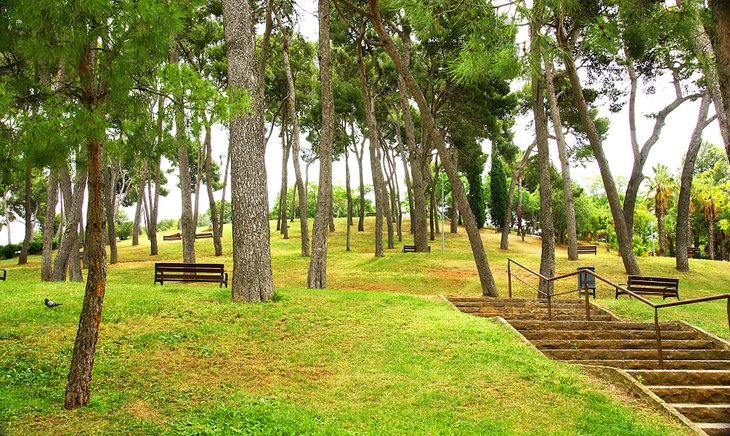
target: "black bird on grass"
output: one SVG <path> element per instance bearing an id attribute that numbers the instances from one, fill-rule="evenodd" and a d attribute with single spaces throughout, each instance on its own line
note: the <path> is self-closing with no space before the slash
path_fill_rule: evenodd
<path id="1" fill-rule="evenodd" d="M 63 304 L 57 303 L 55 302 L 46 298 L 45 301 L 45 305 L 49 308 L 51 308 L 62 305 Z"/>

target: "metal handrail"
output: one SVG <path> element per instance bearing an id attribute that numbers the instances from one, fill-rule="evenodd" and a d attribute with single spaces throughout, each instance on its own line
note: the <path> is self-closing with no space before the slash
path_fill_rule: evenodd
<path id="1" fill-rule="evenodd" d="M 508 257 L 508 284 L 509 298 L 512 298 L 512 280 L 511 263 L 519 267 L 545 281 L 552 282 L 560 280 L 580 274 L 588 274 L 605 283 L 633 297 L 654 309 L 654 320 L 657 344 L 658 357 L 660 368 L 664 368 L 662 343 L 658 312 L 661 308 L 678 306 L 724 299 L 727 299 L 728 328 L 730 329 L 730 293 L 697 298 L 693 299 L 657 304 L 632 291 L 626 287 L 616 283 L 600 275 L 589 269 L 580 269 L 576 271 L 552 277 L 547 277 Z M 553 294 L 547 293 L 538 289 L 538 293 L 543 296 L 546 296 L 548 305 L 548 320 L 552 320 L 551 306 L 552 304 L 552 297 L 574 292 L 573 290 L 559 294 Z M 587 283 L 585 279 L 583 288 L 585 299 L 586 319 L 590 321 L 590 306 Z M 523 279 L 518 278 L 521 282 L 526 283 Z"/>

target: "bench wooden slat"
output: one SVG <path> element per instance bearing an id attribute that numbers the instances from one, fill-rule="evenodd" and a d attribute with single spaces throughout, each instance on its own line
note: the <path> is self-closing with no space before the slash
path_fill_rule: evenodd
<path id="1" fill-rule="evenodd" d="M 578 246 L 577 247 L 577 253 L 579 254 L 584 253 L 584 254 L 588 253 L 592 253 L 597 256 L 597 246 L 593 245 L 580 245 Z"/>
<path id="2" fill-rule="evenodd" d="M 228 283 L 228 273 L 225 272 L 225 266 L 222 264 L 199 264 L 177 263 L 158 263 L 155 263 L 155 272 L 154 283 L 164 284 L 164 281 L 199 282 L 212 282 L 219 283 L 221 287 L 225 284 L 226 288 Z"/>
<path id="3" fill-rule="evenodd" d="M 674 297 L 679 299 L 678 291 L 679 283 L 679 279 L 674 278 L 628 275 L 628 280 L 627 289 L 637 294 L 642 295 L 660 296 L 664 299 L 668 297 Z M 616 291 L 616 299 L 620 295 L 628 293 L 617 288 Z"/>
<path id="4" fill-rule="evenodd" d="M 416 246 L 414 245 L 404 245 L 403 248 L 402 252 L 405 253 L 413 252 L 414 254 L 416 251 Z M 431 252 L 431 246 L 429 245 L 427 249 L 427 252 Z"/>

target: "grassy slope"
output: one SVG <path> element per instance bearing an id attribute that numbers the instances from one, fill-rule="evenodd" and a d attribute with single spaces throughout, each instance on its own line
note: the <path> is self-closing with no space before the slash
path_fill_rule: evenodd
<path id="1" fill-rule="evenodd" d="M 0 283 L 0 422 L 16 433 L 75 433 L 83 430 L 102 433 L 230 433 L 236 430 L 258 433 L 451 433 L 662 434 L 683 432 L 650 412 L 633 410 L 631 399 L 616 397 L 610 388 L 581 374 L 578 368 L 547 360 L 515 339 L 507 329 L 491 321 L 463 315 L 433 295 L 480 293 L 465 234 L 447 235 L 447 253 L 412 254 L 389 251 L 385 259 L 374 259 L 370 234 L 353 234 L 353 252 L 344 252 L 344 222 L 340 221 L 331 241 L 328 283 L 331 290 L 304 290 L 308 261 L 299 257 L 298 238 L 285 241 L 273 234 L 273 263 L 279 301 L 260 305 L 233 304 L 228 291 L 205 285 L 151 286 L 153 261 L 147 254 L 148 247 L 121 243 L 120 264 L 109 267 L 109 281 L 93 383 L 92 406 L 76 412 L 62 411 L 63 391 L 83 294 L 83 284 L 38 283 L 40 257 L 32 257 L 30 266 L 18 269 L 11 260 L 0 263 L 11 279 Z M 684 297 L 719 292 L 712 284 L 730 279 L 728 265 L 691 260 L 693 269 L 714 268 L 711 283 L 705 274 L 680 275 Z M 559 253 L 559 271 L 568 271 L 581 264 L 594 264 L 598 271 L 619 280 L 622 275 L 619 257 L 605 253 L 581 263 L 567 262 L 564 250 Z M 498 252 L 496 235 L 485 230 L 484 238 L 500 289 L 506 294 L 506 253 Z M 509 255 L 537 268 L 539 242 L 529 239 L 524 243 L 514 240 Z M 673 275 L 669 259 L 641 259 L 645 274 Z M 694 309 L 690 314 L 710 329 L 727 336 L 722 318 L 715 323 L 711 312 Z M 179 260 L 179 242 L 162 243 L 159 260 Z M 198 261 L 215 261 L 209 239 L 198 241 Z M 623 300 L 613 310 L 644 317 L 640 309 Z M 41 304 L 45 296 L 65 304 L 51 311 Z M 523 295 L 533 295 L 524 285 L 518 291 Z M 226 253 L 230 253 L 230 238 L 225 238 Z M 599 295 L 608 296 L 610 289 L 599 289 Z M 232 269 L 230 256 L 221 259 Z"/>

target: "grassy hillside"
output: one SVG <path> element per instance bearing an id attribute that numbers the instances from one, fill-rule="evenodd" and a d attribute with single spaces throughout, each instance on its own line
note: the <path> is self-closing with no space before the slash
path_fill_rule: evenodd
<path id="1" fill-rule="evenodd" d="M 127 240 L 120 245 L 120 264 L 109 266 L 107 291 L 93 383 L 92 405 L 72 413 L 62 410 L 64 387 L 84 290 L 83 283 L 39 283 L 39 257 L 33 256 L 27 267 L 19 268 L 11 261 L 0 262 L 0 268 L 8 269 L 8 281 L 0 284 L 0 425 L 16 434 L 113 433 L 246 433 L 265 434 L 320 433 L 410 434 L 417 433 L 516 434 L 669 434 L 685 432 L 602 383 L 583 375 L 579 368 L 548 360 L 515 339 L 509 330 L 494 322 L 461 314 L 435 295 L 481 293 L 464 232 L 447 236 L 445 255 L 433 241 L 431 254 L 404 254 L 390 249 L 384 259 L 373 259 L 372 229 L 363 235 L 353 231 L 353 251 L 345 252 L 344 220 L 339 220 L 329 246 L 328 290 L 304 290 L 308 260 L 300 258 L 296 227 L 288 241 L 272 231 L 273 267 L 278 296 L 275 302 L 257 305 L 232 304 L 229 291 L 206 285 L 152 285 L 154 261 L 181 259 L 180 242 L 161 242 L 161 256 L 150 258 L 147 244 L 132 248 Z M 678 275 L 672 271 L 672 259 L 640 259 L 644 274 L 680 276 L 682 297 L 719 293 L 730 278 L 729 264 L 690 260 L 693 273 Z M 485 229 L 483 236 L 500 291 L 506 296 L 506 256 L 537 268 L 539 264 L 539 240 L 513 238 L 510 252 L 499 251 L 497 235 Z M 667 313 L 665 320 L 681 314 L 724 336 L 728 336 L 723 304 L 710 303 L 702 307 Z M 604 253 L 568 263 L 564 248 L 558 255 L 560 273 L 584 264 L 596 266 L 598 272 L 621 282 L 624 276 L 618 256 Z M 599 288 L 599 298 L 617 312 L 641 319 L 651 313 L 625 299 L 614 302 L 612 290 Z M 230 236 L 226 234 L 224 258 L 214 258 L 211 239 L 197 241 L 198 261 L 223 262 L 232 271 Z M 65 304 L 53 311 L 42 306 L 45 296 Z M 523 285 L 515 290 L 520 296 L 533 296 L 533 292 Z"/>

